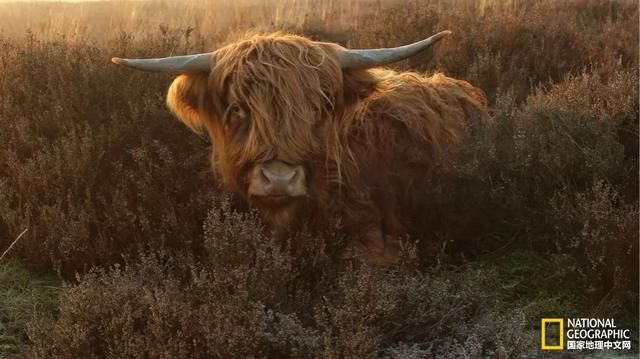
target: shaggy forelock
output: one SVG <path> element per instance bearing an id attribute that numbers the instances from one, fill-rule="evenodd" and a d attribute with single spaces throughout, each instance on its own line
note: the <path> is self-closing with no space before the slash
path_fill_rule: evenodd
<path id="1" fill-rule="evenodd" d="M 236 159 L 239 162 L 252 162 L 269 150 L 269 155 L 294 163 L 298 163 L 322 151 L 317 132 L 321 121 L 335 114 L 337 101 L 342 91 L 342 72 L 336 55 L 320 44 L 299 36 L 276 33 L 267 35 L 254 35 L 245 40 L 221 49 L 217 52 L 216 64 L 211 77 L 211 83 L 217 93 L 223 94 L 226 102 L 235 102 L 247 106 L 250 111 L 251 130 Z"/>

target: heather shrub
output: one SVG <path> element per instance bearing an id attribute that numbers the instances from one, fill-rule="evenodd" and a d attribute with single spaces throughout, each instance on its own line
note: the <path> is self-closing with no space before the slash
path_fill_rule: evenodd
<path id="1" fill-rule="evenodd" d="M 547 91 L 539 90 L 518 107 L 509 92 L 498 98 L 492 125 L 470 130 L 470 139 L 461 151 L 458 163 L 434 185 L 433 205 L 440 210 L 428 216 L 431 236 L 450 248 L 453 255 L 474 253 L 480 255 L 509 247 L 533 249 L 540 252 L 575 257 L 580 263 L 576 275 L 590 278 L 592 300 L 603 304 L 610 313 L 637 312 L 638 283 L 631 274 L 637 273 L 638 259 L 637 248 L 638 132 L 638 71 L 619 70 L 606 79 L 592 73 L 570 76 Z"/>
<path id="2" fill-rule="evenodd" d="M 511 355 L 527 348 L 532 334 L 522 328 L 522 316 L 512 311 L 486 313 L 488 295 L 479 284 L 490 285 L 492 278 L 489 271 L 479 268 L 437 275 L 415 273 L 408 265 L 392 271 L 366 268 L 337 273 L 329 249 L 334 238 L 307 237 L 301 246 L 284 244 L 264 234 L 254 216 L 233 211 L 226 200 L 211 208 L 205 223 L 202 250 L 196 254 L 186 251 L 158 251 L 142 255 L 133 262 L 104 269 L 96 269 L 78 278 L 79 285 L 65 285 L 60 294 L 59 315 L 54 319 L 42 318 L 31 323 L 27 332 L 33 344 L 27 357 L 87 358 L 104 357 L 340 357 L 393 356 L 408 350 L 447 354 L 473 351 L 481 355 L 490 355 L 498 351 Z M 465 325 L 470 320 L 478 322 L 477 327 Z M 504 316 L 505 320 L 497 320 L 486 315 Z"/>
<path id="3" fill-rule="evenodd" d="M 510 91 L 518 104 L 527 98 L 533 88 L 561 81 L 569 73 L 578 73 L 586 67 L 597 66 L 601 75 L 609 75 L 619 66 L 632 68 L 638 64 L 638 34 L 635 30 L 638 19 L 637 3 L 622 1 L 611 2 L 597 1 L 484 1 L 479 3 L 462 0 L 448 0 L 425 3 L 415 2 L 399 6 L 379 1 L 374 19 L 385 19 L 372 22 L 371 29 L 351 33 L 350 45 L 364 44 L 368 47 L 393 46 L 418 40 L 431 33 L 448 28 L 454 32 L 452 38 L 434 50 L 407 60 L 402 68 L 425 70 L 442 69 L 455 77 L 464 78 L 482 88 L 493 103 L 499 94 Z"/>
<path id="4" fill-rule="evenodd" d="M 0 113 L 4 122 L 0 140 L 4 143 L 3 154 L 0 158 L 0 224 L 0 237 L 9 240 L 25 228 L 31 229 L 14 250 L 33 267 L 43 269 L 56 268 L 66 273 L 117 260 L 134 245 L 163 246 L 169 244 L 183 245 L 191 241 L 200 226 L 208 185 L 211 176 L 200 175 L 206 168 L 207 142 L 191 135 L 166 113 L 160 96 L 168 82 L 142 76 L 129 76 L 97 60 L 108 56 L 106 51 L 81 43 L 45 42 L 28 35 L 24 46 L 15 41 L 0 40 L 7 50 L 0 56 L 13 64 L 0 78 Z"/>
<path id="5" fill-rule="evenodd" d="M 572 254 L 587 262 L 582 266 L 580 275 L 588 279 L 590 283 L 588 290 L 593 301 L 595 313 L 623 312 L 634 307 L 638 300 L 638 211 L 637 204 L 629 205 L 624 201 L 612 186 L 602 181 L 598 181 L 587 191 L 575 194 L 559 194 L 552 202 L 552 210 L 558 221 L 555 228 L 558 233 L 556 246 L 564 252 Z"/>

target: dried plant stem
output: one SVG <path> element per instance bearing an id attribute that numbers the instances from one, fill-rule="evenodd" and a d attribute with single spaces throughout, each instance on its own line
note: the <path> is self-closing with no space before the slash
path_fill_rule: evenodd
<path id="1" fill-rule="evenodd" d="M 19 239 L 23 237 L 23 236 L 28 230 L 28 228 L 24 228 L 26 229 L 20 233 L 17 237 L 2 254 L 0 257 L 0 260 L 2 260 L 5 256 L 13 247 L 18 241 Z"/>

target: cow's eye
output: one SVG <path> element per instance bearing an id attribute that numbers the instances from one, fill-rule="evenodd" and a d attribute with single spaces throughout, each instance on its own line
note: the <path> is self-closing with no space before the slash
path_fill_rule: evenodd
<path id="1" fill-rule="evenodd" d="M 231 104 L 227 109 L 224 116 L 223 123 L 231 132 L 236 133 L 242 129 L 246 128 L 247 120 L 247 114 L 244 109 L 240 105 L 236 104 Z"/>

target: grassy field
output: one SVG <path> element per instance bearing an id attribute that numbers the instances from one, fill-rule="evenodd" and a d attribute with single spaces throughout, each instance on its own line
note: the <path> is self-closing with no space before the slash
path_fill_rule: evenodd
<path id="1" fill-rule="evenodd" d="M 315 357 L 470 358 L 552 357 L 539 351 L 540 317 L 611 317 L 638 336 L 638 20 L 638 3 L 630 0 L 484 0 L 384 1 L 362 0 L 264 0 L 182 1 L 0 3 L 0 253 L 25 229 L 30 229 L 0 261 L 0 357 L 49 358 Z M 410 247 L 398 269 L 384 271 L 367 268 L 337 273 L 327 253 L 344 241 L 339 232 L 317 235 L 303 233 L 292 239 L 304 245 L 287 247 L 263 234 L 253 214 L 235 212 L 229 198 L 218 188 L 208 166 L 209 140 L 193 135 L 165 109 L 164 96 L 172 77 L 124 70 L 108 63 L 112 56 L 161 56 L 209 51 L 253 31 L 290 31 L 352 47 L 390 47 L 414 41 L 446 28 L 455 33 L 436 48 L 392 66 L 398 70 L 441 71 L 484 89 L 490 99 L 493 124 L 472 130 L 455 165 L 433 183 L 432 210 L 423 215 L 432 236 L 417 239 L 433 248 L 430 258 L 418 258 Z"/>

